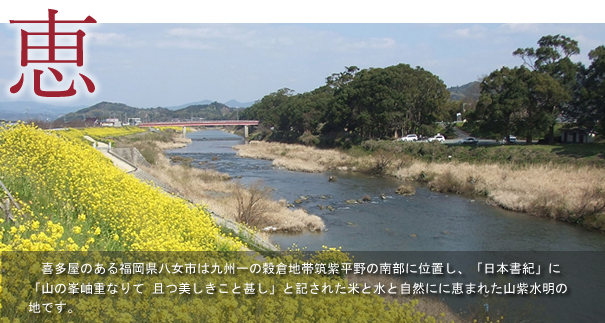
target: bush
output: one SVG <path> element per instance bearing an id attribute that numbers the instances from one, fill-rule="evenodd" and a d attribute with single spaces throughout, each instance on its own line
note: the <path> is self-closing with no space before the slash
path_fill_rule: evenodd
<path id="1" fill-rule="evenodd" d="M 271 191 L 268 187 L 263 187 L 260 182 L 256 182 L 247 189 L 240 184 L 237 185 L 234 192 L 237 204 L 237 211 L 234 219 L 238 222 L 246 224 L 250 226 L 256 226 L 260 225 L 264 222 L 266 213 L 268 212 L 271 207 L 267 201 L 271 199 Z"/>
<path id="2" fill-rule="evenodd" d="M 305 131 L 298 139 L 299 142 L 305 145 L 310 146 L 317 146 L 320 142 L 319 136 L 315 135 L 314 135 L 309 131 Z"/>
<path id="3" fill-rule="evenodd" d="M 400 195 L 411 195 L 415 194 L 416 190 L 412 185 L 406 183 L 401 185 L 396 189 L 396 193 Z"/>

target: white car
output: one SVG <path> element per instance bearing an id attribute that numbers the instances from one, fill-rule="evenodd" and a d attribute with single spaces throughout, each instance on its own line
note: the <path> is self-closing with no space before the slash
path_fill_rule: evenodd
<path id="1" fill-rule="evenodd" d="M 401 141 L 408 142 L 417 141 L 418 139 L 417 135 L 415 134 L 408 134 L 407 136 L 399 138 L 398 140 Z"/>
<path id="2" fill-rule="evenodd" d="M 436 136 L 428 138 L 428 142 L 432 142 L 437 141 L 441 143 L 443 143 L 445 141 L 445 137 L 442 135 L 438 133 Z"/>
<path id="3" fill-rule="evenodd" d="M 510 136 L 510 143 L 513 144 L 517 143 L 517 138 L 515 136 L 511 135 Z M 503 138 L 501 142 L 502 144 L 506 144 L 507 142 L 506 136 L 505 138 Z"/>

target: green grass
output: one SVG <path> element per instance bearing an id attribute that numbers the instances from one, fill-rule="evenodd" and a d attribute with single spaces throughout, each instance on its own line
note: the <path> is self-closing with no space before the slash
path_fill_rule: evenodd
<path id="1" fill-rule="evenodd" d="M 590 166 L 605 167 L 605 143 L 577 144 L 535 145 L 518 144 L 514 145 L 497 145 L 475 146 L 447 145 L 432 143 L 413 143 L 386 141 L 366 141 L 360 146 L 350 149 L 349 153 L 354 156 L 362 156 L 364 149 L 368 154 L 381 150 L 397 155 L 405 154 L 420 160 L 431 162 L 443 162 L 452 161 L 474 163 L 503 163 L 517 165 L 554 164 L 564 164 L 580 166 Z"/>

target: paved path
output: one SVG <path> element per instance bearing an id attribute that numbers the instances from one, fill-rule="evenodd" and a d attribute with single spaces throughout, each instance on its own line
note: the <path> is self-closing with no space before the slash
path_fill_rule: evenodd
<path id="1" fill-rule="evenodd" d="M 126 161 L 125 161 L 119 157 L 109 152 L 109 146 L 107 143 L 99 142 L 88 136 L 84 136 L 85 139 L 91 142 L 96 143 L 96 149 L 98 150 L 111 160 L 115 166 L 123 170 L 128 173 L 133 173 L 138 169 Z"/>
<path id="2" fill-rule="evenodd" d="M 111 160 L 115 166 L 133 175 L 140 180 L 154 186 L 158 187 L 169 194 L 174 195 L 187 201 L 191 204 L 194 204 L 186 198 L 180 195 L 178 191 L 175 190 L 168 185 L 162 182 L 150 174 L 135 166 L 118 156 L 110 152 L 108 143 L 99 142 L 88 136 L 84 136 L 85 139 L 96 144 L 96 149 L 98 150 Z M 241 225 L 234 221 L 225 218 L 209 210 L 209 212 L 213 219 L 219 226 L 224 227 L 234 232 L 236 236 L 240 235 Z M 248 243 L 256 244 L 257 248 L 273 251 L 277 251 L 276 246 L 256 235 L 252 235 L 249 239 Z M 246 232 L 242 232 L 241 234 L 250 235 Z"/>

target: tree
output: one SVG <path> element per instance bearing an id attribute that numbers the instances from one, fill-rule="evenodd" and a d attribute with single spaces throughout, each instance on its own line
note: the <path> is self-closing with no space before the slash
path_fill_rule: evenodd
<path id="1" fill-rule="evenodd" d="M 591 60 L 591 65 L 587 68 L 582 69 L 578 77 L 577 87 L 574 93 L 573 109 L 569 110 L 567 115 L 576 119 L 578 124 L 592 130 L 598 130 L 605 134 L 605 46 L 600 46 L 588 53 Z"/>
<path id="2" fill-rule="evenodd" d="M 575 86 L 576 76 L 577 72 L 581 65 L 572 62 L 570 57 L 580 53 L 578 42 L 568 37 L 562 35 L 548 36 L 543 36 L 538 42 L 539 47 L 537 49 L 531 48 L 519 48 L 513 52 L 513 55 L 521 57 L 525 65 L 534 71 L 546 73 L 559 82 L 568 93 L 570 100 Z M 556 121 L 556 117 L 561 113 L 570 108 L 569 101 L 567 101 L 555 106 L 549 107 L 550 112 L 554 117 L 549 127 L 549 133 L 547 137 L 549 145 L 554 143 L 554 128 Z"/>
<path id="3" fill-rule="evenodd" d="M 569 93 L 553 78 L 549 74 L 535 70 L 531 71 L 524 67 L 511 69 L 504 67 L 501 69 L 493 72 L 481 82 L 481 95 L 472 119 L 473 122 L 481 132 L 496 139 L 505 137 L 509 140 L 512 131 L 524 136 L 527 143 L 531 143 L 534 137 L 545 133 L 553 122 L 556 116 L 552 114 L 552 106 L 557 106 L 569 100 Z"/>
<path id="4" fill-rule="evenodd" d="M 528 76 L 531 72 L 524 67 L 511 69 L 505 67 L 495 71 L 483 79 L 480 86 L 481 90 L 481 94 L 474 113 L 472 121 L 477 125 L 480 132 L 495 139 L 506 137 L 508 142 L 515 126 L 519 124 L 523 115 L 525 114 L 524 110 L 528 107 L 529 87 L 527 83 Z"/>
<path id="5" fill-rule="evenodd" d="M 260 120 L 265 126 L 283 128 L 282 130 L 289 130 L 289 126 L 287 121 L 284 117 L 284 111 L 286 102 L 292 97 L 294 91 L 288 88 L 284 88 L 265 96 L 260 100 L 256 102 L 250 107 L 245 110 L 240 117 L 243 119 L 253 119 Z"/>
<path id="6" fill-rule="evenodd" d="M 417 132 L 421 125 L 431 124 L 436 120 L 436 116 L 450 97 L 445 85 L 438 77 L 420 67 L 412 68 L 405 63 L 385 68 L 375 68 L 359 71 L 351 82 L 336 90 L 334 103 L 328 114 L 329 126 L 325 129 L 341 131 L 345 128 L 363 138 L 389 137 L 399 131 L 403 133 Z"/>
<path id="7" fill-rule="evenodd" d="M 345 66 L 345 71 L 340 73 L 334 73 L 330 76 L 326 78 L 326 84 L 332 88 L 336 89 L 341 88 L 353 80 L 357 72 L 359 72 L 359 68 L 356 66 L 351 66 L 349 67 Z"/>
<path id="8" fill-rule="evenodd" d="M 553 107 L 560 106 L 569 101 L 571 97 L 565 88 L 549 74 L 538 71 L 533 71 L 523 76 L 528 87 L 527 91 L 528 95 L 527 98 L 528 102 L 520 121 L 518 127 L 526 137 L 526 142 L 531 143 L 534 135 L 542 135 L 547 130 L 552 137 L 554 131 L 553 127 L 556 122 L 557 115 L 553 113 Z"/>

